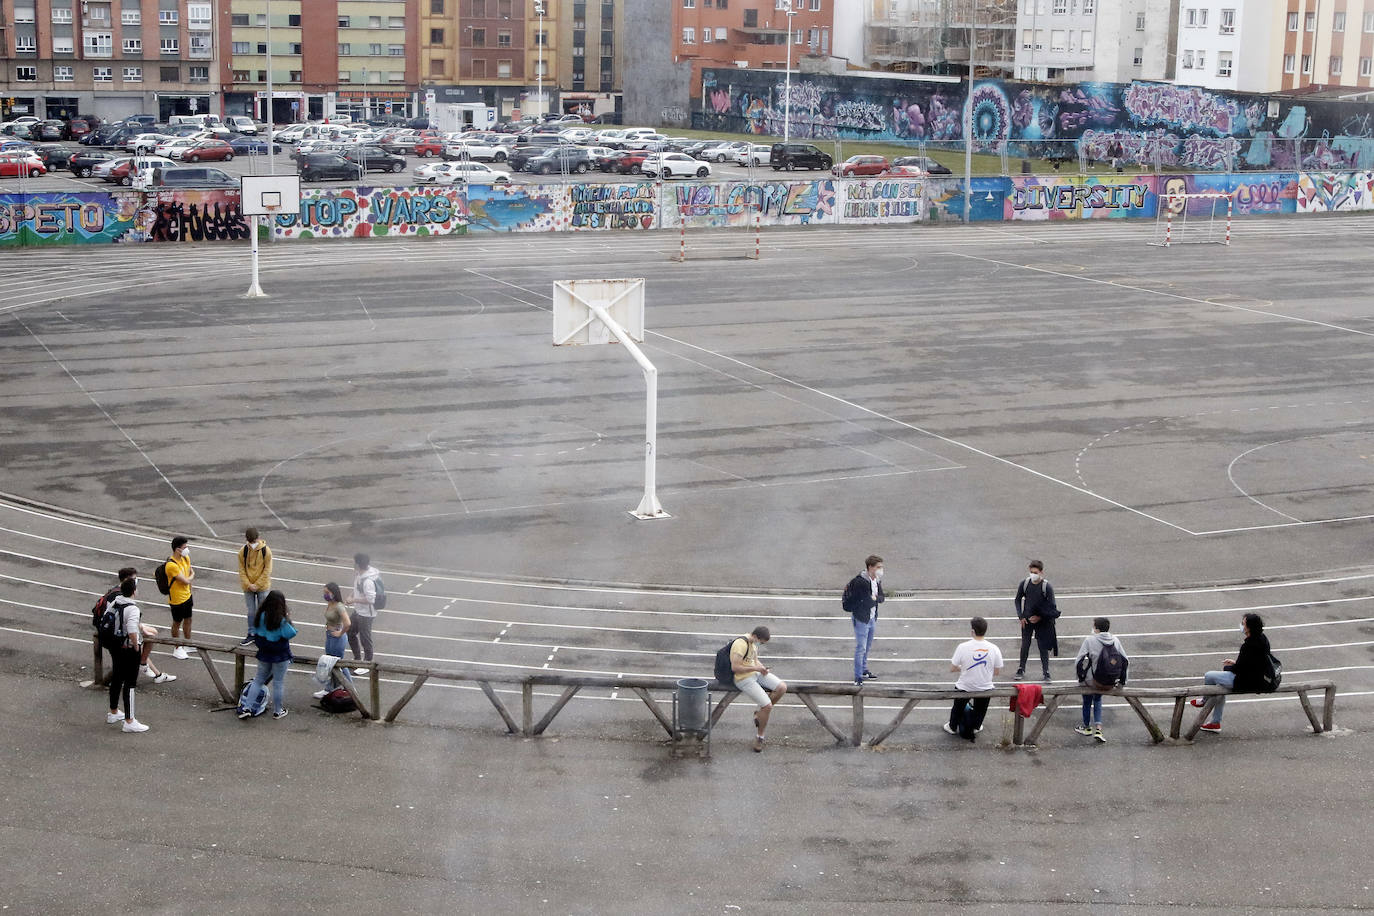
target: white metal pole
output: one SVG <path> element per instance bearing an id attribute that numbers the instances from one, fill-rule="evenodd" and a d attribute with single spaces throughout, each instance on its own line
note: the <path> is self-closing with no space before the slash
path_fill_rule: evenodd
<path id="1" fill-rule="evenodd" d="M 977 0 L 972 0 L 970 16 L 968 74 L 964 125 L 965 137 L 965 176 L 964 203 L 964 221 L 967 225 L 971 220 L 971 205 L 972 187 L 971 183 L 973 116 L 973 103 L 972 99 L 975 64 L 976 30 L 976 10 Z"/>
<path id="2" fill-rule="evenodd" d="M 273 150 L 274 119 L 273 114 L 273 83 L 272 60 L 271 5 L 271 0 L 266 0 L 265 26 L 266 36 L 266 108 L 268 175 L 276 175 L 276 165 Z"/>
<path id="3" fill-rule="evenodd" d="M 545 10 L 544 4 L 540 3 L 535 6 L 538 19 L 538 33 L 536 37 L 538 48 L 538 64 L 536 72 L 537 82 L 538 114 L 541 121 L 546 109 L 543 92 L 544 46 L 542 39 L 544 29 L 543 25 Z"/>
<path id="4" fill-rule="evenodd" d="M 791 4 L 793 0 L 788 0 L 788 6 L 786 11 L 787 19 L 787 37 L 785 75 L 784 122 L 784 144 L 790 140 L 790 83 L 792 35 L 792 21 L 795 11 Z"/>
<path id="5" fill-rule="evenodd" d="M 266 296 L 259 283 L 259 236 L 260 218 L 257 214 L 252 217 L 251 240 L 251 282 L 249 290 L 245 294 L 245 298 L 262 298 Z"/>

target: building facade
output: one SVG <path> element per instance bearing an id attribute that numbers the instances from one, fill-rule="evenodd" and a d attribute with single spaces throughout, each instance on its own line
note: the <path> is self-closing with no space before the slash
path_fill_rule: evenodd
<path id="1" fill-rule="evenodd" d="M 1172 80 L 1175 44 L 1177 0 L 1021 0 L 1017 16 L 1018 39 L 1014 70 L 1017 79 L 1064 83 L 1085 82 L 1128 82 L 1135 79 Z"/>
<path id="2" fill-rule="evenodd" d="M 804 56 L 831 56 L 834 26 L 835 0 L 670 0 L 672 7 L 673 63 L 686 62 L 691 66 L 691 95 L 700 93 L 702 70 L 726 67 L 761 69 L 785 69 L 789 58 L 795 70 Z"/>
<path id="3" fill-rule="evenodd" d="M 966 76 L 971 69 L 977 77 L 1006 77 L 1011 75 L 1016 59 L 1018 0 L 871 0 L 866 29 L 864 54 L 870 67 L 878 70 L 924 74 Z"/>
<path id="4" fill-rule="evenodd" d="M 6 119 L 26 115 L 52 119 L 90 113 L 109 120 L 136 114 L 152 114 L 162 120 L 173 114 L 217 112 L 222 101 L 214 56 L 216 25 L 211 0 L 0 0 L 0 116 Z"/>

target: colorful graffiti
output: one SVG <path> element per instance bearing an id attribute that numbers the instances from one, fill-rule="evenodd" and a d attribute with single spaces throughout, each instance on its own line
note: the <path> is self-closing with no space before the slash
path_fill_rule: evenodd
<path id="1" fill-rule="evenodd" d="M 249 238 L 249 227 L 241 213 L 240 191 L 236 189 L 215 189 L 211 190 L 178 189 L 160 191 L 149 195 L 138 216 L 137 240 L 156 242 L 193 242 L 239 240 Z"/>
<path id="2" fill-rule="evenodd" d="M 1374 209 L 1374 172 L 1368 171 L 1352 172 L 1304 172 L 1299 175 L 1296 205 L 1296 213 L 1310 213 L 1367 210 Z"/>
<path id="3" fill-rule="evenodd" d="M 467 223 L 461 192 L 446 188 L 358 188 L 310 189 L 303 192 L 298 213 L 280 214 L 275 218 L 274 233 L 278 238 L 305 238 L 445 235 L 463 232 Z"/>
<path id="4" fill-rule="evenodd" d="M 1004 214 L 1006 220 L 1030 220 L 1146 217 L 1156 215 L 1155 178 L 1148 176 L 1108 175 L 1055 178 L 1020 176 L 1011 179 Z"/>
<path id="5" fill-rule="evenodd" d="M 671 198 L 666 199 L 662 217 L 662 226 L 680 226 L 684 221 L 691 227 L 716 227 L 752 225 L 756 211 L 763 225 L 801 225 L 837 222 L 837 201 L 836 182 L 825 178 L 817 181 L 765 182 L 760 183 L 730 182 L 673 186 Z"/>
<path id="6" fill-rule="evenodd" d="M 139 209 L 142 203 L 142 195 L 135 193 L 99 193 L 40 192 L 31 194 L 0 194 L 0 247 L 111 243 L 118 241 L 135 229 Z"/>
<path id="7" fill-rule="evenodd" d="M 1179 187 L 1187 193 L 1201 194 L 1212 193 L 1228 194 L 1232 199 L 1234 215 L 1296 213 L 1298 190 L 1298 174 L 1287 172 L 1268 172 L 1227 175 L 1201 174 L 1159 177 L 1159 194 L 1179 193 Z M 1190 211 L 1202 212 L 1210 208 L 1210 203 L 1203 201 L 1190 202 Z"/>
<path id="8" fill-rule="evenodd" d="M 574 230 L 597 229 L 652 229 L 657 223 L 657 195 L 653 186 L 646 183 L 629 185 L 603 185 L 599 184 L 573 185 L 569 187 L 569 227 Z"/>
<path id="9" fill-rule="evenodd" d="M 906 179 L 902 180 L 853 180 L 840 182 L 843 199 L 839 209 L 841 222 L 857 224 L 870 223 L 892 223 L 923 220 L 925 211 L 925 194 L 923 182 Z"/>
<path id="10" fill-rule="evenodd" d="M 469 231 L 516 232 L 534 232 L 559 231 L 570 228 L 567 187 L 555 185 L 524 185 L 501 188 L 487 185 L 472 185 L 467 190 L 466 200 Z"/>
<path id="11" fill-rule="evenodd" d="M 986 150 L 1002 149 L 1014 157 L 1071 158 L 1080 152 L 1089 159 L 1104 160 L 1110 143 L 1121 142 L 1128 161 L 1193 170 L 1260 169 L 1328 170 L 1374 166 L 1374 105 L 1361 101 L 1294 100 L 1288 97 L 1228 93 L 1164 83 L 1082 83 L 1069 87 L 984 79 L 972 85 L 972 115 L 974 145 Z M 874 140 L 933 144 L 961 142 L 966 85 L 937 79 L 894 76 L 880 79 L 810 73 L 788 83 L 772 71 L 717 69 L 703 72 L 704 95 L 692 123 L 697 128 L 781 134 L 785 101 L 790 97 L 791 135 L 797 138 Z"/>

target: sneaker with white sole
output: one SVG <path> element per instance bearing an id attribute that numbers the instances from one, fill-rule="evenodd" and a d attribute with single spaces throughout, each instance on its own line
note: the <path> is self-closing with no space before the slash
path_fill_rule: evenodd
<path id="1" fill-rule="evenodd" d="M 957 731 L 947 722 L 942 725 L 944 731 L 948 734 L 953 735 L 958 735 Z"/>
<path id="2" fill-rule="evenodd" d="M 176 676 L 165 672 L 161 672 L 151 680 L 156 684 L 161 684 L 177 680 Z"/>
<path id="3" fill-rule="evenodd" d="M 117 713 L 107 713 L 106 718 L 106 724 L 115 724 L 120 722 L 124 719 L 122 713 L 115 712 Z"/>
<path id="4" fill-rule="evenodd" d="M 273 713 L 273 719 L 281 719 L 287 716 L 289 711 L 284 708 L 280 710 Z"/>
<path id="5" fill-rule="evenodd" d="M 148 731 L 150 727 L 135 719 L 133 720 L 125 720 L 121 730 L 126 733 L 139 733 Z"/>
<path id="6" fill-rule="evenodd" d="M 364 668 L 353 668 L 352 673 L 356 676 L 362 676 L 368 674 L 368 669 Z"/>
<path id="7" fill-rule="evenodd" d="M 330 691 L 326 689 L 316 691 L 311 696 L 316 699 L 320 699 L 326 696 Z"/>
<path id="8" fill-rule="evenodd" d="M 1076 733 L 1082 736 L 1093 736 L 1093 730 L 1087 726 L 1079 726 L 1074 729 Z"/>
<path id="9" fill-rule="evenodd" d="M 255 638 L 251 635 L 246 635 L 238 645 L 242 647 L 246 647 L 255 645 Z"/>
<path id="10" fill-rule="evenodd" d="M 1107 740 L 1103 733 L 1102 727 L 1099 725 L 1093 729 L 1093 737 L 1097 743 L 1106 743 Z"/>
<path id="11" fill-rule="evenodd" d="M 177 646 L 171 654 L 172 657 L 179 660 L 187 660 L 189 656 L 185 647 L 183 646 Z"/>

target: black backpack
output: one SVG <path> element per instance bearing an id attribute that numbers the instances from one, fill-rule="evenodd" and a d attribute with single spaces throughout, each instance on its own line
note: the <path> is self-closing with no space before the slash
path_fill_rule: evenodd
<path id="1" fill-rule="evenodd" d="M 357 710 L 356 704 L 347 689 L 340 687 L 331 691 L 319 700 L 320 708 L 327 712 L 334 713 L 349 713 Z"/>
<path id="2" fill-rule="evenodd" d="M 387 594 L 381 576 L 374 577 L 375 595 L 373 606 L 374 610 L 382 610 L 386 608 L 387 604 Z"/>
<path id="3" fill-rule="evenodd" d="M 171 582 L 168 577 L 166 567 L 166 562 L 171 562 L 176 558 L 170 557 L 165 561 L 157 566 L 154 571 L 154 577 L 156 586 L 159 592 L 164 595 L 169 595 Z"/>
<path id="4" fill-rule="evenodd" d="M 1280 686 L 1282 679 L 1282 662 L 1270 652 L 1268 671 L 1261 675 L 1261 688 L 1256 692 L 1263 693 L 1274 692 Z"/>
<path id="5" fill-rule="evenodd" d="M 1114 687 L 1121 681 L 1126 661 L 1113 642 L 1102 646 L 1091 674 L 1092 679 L 1096 685 L 1105 688 Z"/>
<path id="6" fill-rule="evenodd" d="M 855 579 L 851 579 L 846 585 L 842 593 L 841 600 L 842 607 L 846 613 L 851 614 L 855 613 L 857 603 L 855 593 Z"/>
<path id="7" fill-rule="evenodd" d="M 114 599 L 120 595 L 120 589 L 116 587 L 111 589 L 98 598 L 92 608 L 92 626 L 99 629 L 101 617 L 102 617 L 106 608 Z"/>
<path id="8" fill-rule="evenodd" d="M 123 647 L 127 638 L 124 609 L 129 602 L 115 600 L 108 603 L 102 612 L 96 626 L 97 632 L 101 645 L 106 649 L 113 652 Z"/>
<path id="9" fill-rule="evenodd" d="M 736 641 L 746 637 L 735 637 L 728 642 L 716 653 L 715 662 L 715 679 L 724 685 L 733 687 L 735 678 L 731 661 L 731 652 L 733 645 Z"/>

